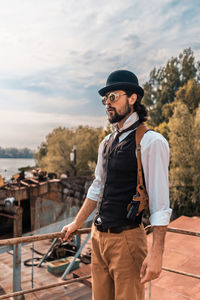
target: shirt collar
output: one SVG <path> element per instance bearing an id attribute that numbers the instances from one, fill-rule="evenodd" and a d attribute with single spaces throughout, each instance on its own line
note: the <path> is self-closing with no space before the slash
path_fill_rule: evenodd
<path id="1" fill-rule="evenodd" d="M 138 116 L 137 112 L 133 112 L 129 117 L 124 123 L 122 127 L 120 129 L 118 128 L 118 124 L 115 125 L 116 130 L 120 132 L 126 129 L 132 125 L 137 121 L 139 120 L 139 116 Z"/>

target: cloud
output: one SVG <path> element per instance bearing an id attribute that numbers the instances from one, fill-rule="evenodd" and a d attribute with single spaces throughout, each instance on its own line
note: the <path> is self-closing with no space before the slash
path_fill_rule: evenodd
<path id="1" fill-rule="evenodd" d="M 2 129 L 0 133 L 0 137 L 1 143 L 5 147 L 18 146 L 20 143 L 20 147 L 29 147 L 35 150 L 37 147 L 53 129 L 60 126 L 65 127 L 77 127 L 80 125 L 86 126 L 87 125 L 94 127 L 105 127 L 107 120 L 106 116 L 102 117 L 103 116 L 80 115 L 72 116 L 68 114 L 45 113 L 29 112 L 18 112 L 11 110 L 1 110 L 0 125 Z M 9 124 L 7 121 L 9 115 Z"/>
<path id="2" fill-rule="evenodd" d="M 153 0 L 149 1 L 143 0 L 128 0 L 124 2 L 119 0 L 102 1 L 84 0 L 67 0 L 28 0 L 9 0 L 1 2 L 0 19 L 0 49 L 0 98 L 1 108 L 5 116 L 4 121 L 5 133 L 7 128 L 11 128 L 9 137 L 12 144 L 12 131 L 14 137 L 18 136 L 19 146 L 26 141 L 21 141 L 18 131 L 23 129 L 20 118 L 14 116 L 14 112 L 18 116 L 25 113 L 30 117 L 28 121 L 29 133 L 26 137 L 27 144 L 31 144 L 33 139 L 39 143 L 42 138 L 33 120 L 41 120 L 46 135 L 47 129 L 51 130 L 55 124 L 70 124 L 74 122 L 91 122 L 92 118 L 96 118 L 96 125 L 101 123 L 105 115 L 104 108 L 99 106 L 98 89 L 104 86 L 108 74 L 117 69 L 130 69 L 138 75 L 140 84 L 145 83 L 152 68 L 164 65 L 171 56 L 176 56 L 185 48 L 190 47 L 195 50 L 195 57 L 200 60 L 200 45 L 197 41 L 200 31 L 200 23 L 199 19 L 200 7 L 199 1 Z M 59 118 L 58 116 L 67 116 L 68 122 L 64 122 L 64 117 Z M 30 132 L 34 132 L 34 138 L 30 136 Z M 11 111 L 13 119 L 9 118 Z M 2 145 L 5 139 L 1 139 Z"/>
<path id="3" fill-rule="evenodd" d="M 47 95 L 43 95 L 43 94 L 35 91 L 31 91 L 24 89 L 25 90 L 7 89 L 0 89 L 1 101 L 1 109 L 14 107 L 16 111 L 20 111 L 22 112 L 26 111 L 33 112 L 52 112 L 63 113 L 63 111 L 69 111 L 78 106 L 81 109 L 84 105 L 88 104 L 88 100 L 83 98 L 79 98 L 75 100 L 67 97 L 59 97 Z M 1 113 L 2 115 L 2 110 Z"/>

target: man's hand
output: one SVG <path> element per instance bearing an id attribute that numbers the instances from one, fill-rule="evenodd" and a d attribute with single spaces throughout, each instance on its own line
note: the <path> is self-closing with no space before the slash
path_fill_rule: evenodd
<path id="1" fill-rule="evenodd" d="M 71 223 L 63 227 L 61 231 L 63 234 L 62 241 L 66 241 L 71 239 L 70 235 L 75 231 L 81 227 L 84 222 L 95 208 L 96 208 L 97 202 L 92 200 L 88 198 L 86 198 L 83 204 L 74 221 Z"/>
<path id="2" fill-rule="evenodd" d="M 149 253 L 143 262 L 141 269 L 140 275 L 142 284 L 144 283 L 155 279 L 158 278 L 162 270 L 162 254 L 156 253 L 151 253 L 153 252 Z"/>
<path id="3" fill-rule="evenodd" d="M 152 280 L 158 278 L 162 270 L 162 259 L 164 248 L 164 243 L 166 231 L 167 226 L 154 226 L 153 229 L 153 242 L 151 251 L 149 252 L 147 256 L 144 260 L 141 269 L 140 275 L 142 284 L 144 283 Z"/>
<path id="4" fill-rule="evenodd" d="M 71 239 L 70 236 L 71 234 L 79 228 L 77 224 L 74 222 L 71 223 L 63 227 L 61 231 L 63 234 L 62 241 L 66 241 Z"/>

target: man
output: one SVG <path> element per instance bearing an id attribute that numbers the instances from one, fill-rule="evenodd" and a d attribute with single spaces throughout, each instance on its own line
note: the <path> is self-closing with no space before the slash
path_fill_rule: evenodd
<path id="1" fill-rule="evenodd" d="M 143 89 L 139 86 L 137 77 L 131 71 L 119 70 L 110 74 L 104 87 L 99 92 L 102 97 L 102 101 L 106 108 L 109 122 L 116 124 L 116 130 L 113 134 L 106 136 L 99 146 L 98 157 L 94 180 L 88 191 L 87 197 L 74 222 L 66 226 L 62 230 L 65 234 L 66 241 L 70 234 L 80 227 L 95 208 L 96 209 L 92 231 L 92 264 L 93 300 L 142 300 L 144 283 L 158 277 L 161 271 L 164 246 L 164 240 L 171 213 L 169 206 L 168 175 L 169 151 L 168 143 L 160 134 L 153 131 L 147 131 L 141 141 L 141 150 L 142 164 L 146 188 L 149 196 L 150 221 L 153 228 L 153 242 L 152 247 L 147 255 L 146 237 L 142 223 L 141 225 L 142 212 L 132 221 L 127 218 L 127 207 L 136 192 L 137 180 L 137 162 L 135 136 L 137 127 L 147 119 L 147 110 L 141 102 L 144 93 Z"/>

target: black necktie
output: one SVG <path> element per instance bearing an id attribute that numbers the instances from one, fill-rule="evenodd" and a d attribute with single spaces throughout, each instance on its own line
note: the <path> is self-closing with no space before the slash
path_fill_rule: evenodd
<path id="1" fill-rule="evenodd" d="M 119 133 L 117 133 L 115 138 L 114 139 L 112 143 L 110 151 L 111 150 L 112 151 L 119 142 L 119 139 L 120 135 L 124 132 L 122 131 L 123 132 L 116 131 Z"/>
<path id="2" fill-rule="evenodd" d="M 125 132 L 130 131 L 128 130 L 133 130 L 139 126 L 141 122 L 139 120 L 124 130 L 120 132 L 117 130 L 117 132 L 118 132 L 111 145 L 110 150 L 110 154 L 112 151 L 119 142 L 119 138 L 121 135 L 122 134 Z"/>

